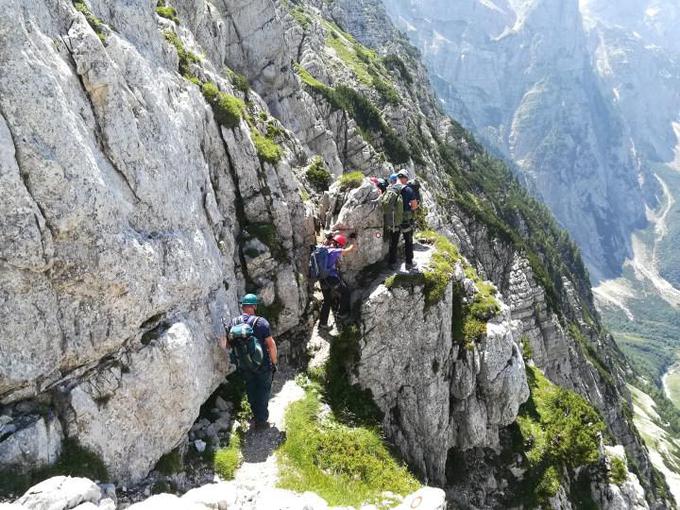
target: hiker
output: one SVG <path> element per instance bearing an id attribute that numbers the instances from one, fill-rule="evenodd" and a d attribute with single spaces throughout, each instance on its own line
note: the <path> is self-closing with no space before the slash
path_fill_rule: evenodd
<path id="1" fill-rule="evenodd" d="M 269 322 L 265 318 L 256 315 L 258 297 L 254 294 L 245 294 L 240 301 L 242 314 L 232 319 L 228 329 L 229 335 L 230 358 L 245 380 L 247 397 L 254 416 L 254 423 L 256 430 L 269 427 L 268 419 L 269 415 L 268 406 L 270 395 L 273 375 L 277 370 L 278 353 L 276 344 L 271 334 Z M 226 338 L 221 344 L 226 348 Z"/>
<path id="2" fill-rule="evenodd" d="M 388 180 L 383 178 L 373 177 L 369 179 L 374 186 L 378 189 L 381 195 L 385 192 L 388 186 Z"/>
<path id="3" fill-rule="evenodd" d="M 389 175 L 390 184 L 382 199 L 385 224 L 390 236 L 388 262 L 390 269 L 396 269 L 397 249 L 400 238 L 403 234 L 404 240 L 405 262 L 406 269 L 410 271 L 415 267 L 413 263 L 413 248 L 414 212 L 419 206 L 416 194 L 409 182 L 408 171 L 401 170 L 396 174 Z"/>
<path id="4" fill-rule="evenodd" d="M 340 275 L 337 265 L 341 257 L 350 253 L 356 249 L 356 243 L 347 246 L 347 238 L 341 234 L 327 234 L 325 244 L 315 249 L 310 259 L 310 277 L 319 280 L 323 297 L 323 301 L 320 313 L 319 328 L 328 329 L 328 319 L 332 304 L 337 296 L 339 300 L 339 305 L 335 316 L 336 322 L 345 318 L 349 315 L 351 294 L 350 290 Z M 354 233 L 351 237 L 357 237 Z"/>

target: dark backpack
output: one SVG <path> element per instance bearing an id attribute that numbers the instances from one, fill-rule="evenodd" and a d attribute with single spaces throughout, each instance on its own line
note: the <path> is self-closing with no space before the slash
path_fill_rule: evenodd
<path id="1" fill-rule="evenodd" d="M 413 179 L 415 180 L 409 181 L 407 185 L 413 190 L 415 197 L 415 198 L 420 204 L 421 200 L 420 190 L 421 186 L 420 183 L 417 179 Z"/>
<path id="2" fill-rule="evenodd" d="M 238 317 L 232 320 L 229 332 L 229 341 L 231 349 L 230 356 L 230 360 L 238 369 L 251 372 L 256 372 L 262 367 L 264 358 L 264 353 L 261 345 L 254 333 L 254 329 L 259 321 L 260 317 L 254 317 L 251 325 L 249 317 L 248 322 L 243 322 L 242 317 Z"/>
<path id="3" fill-rule="evenodd" d="M 383 210 L 384 220 L 385 227 L 389 230 L 395 230 L 399 228 L 403 220 L 404 213 L 403 200 L 401 192 L 403 186 L 399 184 L 392 184 L 387 189 L 381 198 L 381 202 Z"/>
<path id="4" fill-rule="evenodd" d="M 309 265 L 309 277 L 311 281 L 320 281 L 326 279 L 329 275 L 328 265 L 329 255 L 328 247 L 322 246 L 317 246 L 310 256 Z"/>

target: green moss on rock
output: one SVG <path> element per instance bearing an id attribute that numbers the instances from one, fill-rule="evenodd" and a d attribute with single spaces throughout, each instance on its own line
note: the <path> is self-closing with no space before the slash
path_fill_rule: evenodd
<path id="1" fill-rule="evenodd" d="M 332 175 L 328 170 L 323 160 L 320 156 L 315 156 L 305 173 L 307 179 L 311 185 L 316 191 L 320 192 L 327 191 L 332 181 Z"/>
<path id="2" fill-rule="evenodd" d="M 346 191 L 352 189 L 358 188 L 363 182 L 365 177 L 363 173 L 359 171 L 352 171 L 354 172 L 343 173 L 338 179 L 338 188 L 342 191 Z"/>
<path id="3" fill-rule="evenodd" d="M 215 120 L 221 125 L 229 129 L 231 129 L 239 125 L 245 111 L 245 103 L 240 99 L 234 96 L 220 91 L 214 83 L 207 82 L 202 85 L 202 92 L 207 101 L 212 107 Z"/>
<path id="4" fill-rule="evenodd" d="M 189 79 L 196 78 L 191 71 L 191 64 L 200 62 L 199 57 L 189 50 L 185 48 L 184 44 L 178 35 L 173 30 L 165 30 L 163 33 L 166 40 L 176 49 L 178 57 L 178 68 L 179 72 L 184 78 Z"/>
<path id="5" fill-rule="evenodd" d="M 256 149 L 257 155 L 261 161 L 275 165 L 282 159 L 282 148 L 271 138 L 262 134 L 255 129 L 251 131 L 251 137 Z"/>
<path id="6" fill-rule="evenodd" d="M 101 19 L 94 15 L 84 0 L 73 0 L 73 5 L 77 11 L 84 15 L 85 19 L 96 34 L 102 43 L 106 43 L 106 33 L 104 29 L 105 25 Z"/>

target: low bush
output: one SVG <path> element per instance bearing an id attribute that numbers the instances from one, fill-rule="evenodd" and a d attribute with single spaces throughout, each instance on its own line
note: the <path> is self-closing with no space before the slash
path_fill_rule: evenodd
<path id="1" fill-rule="evenodd" d="M 282 149 L 275 141 L 259 132 L 255 128 L 251 132 L 251 136 L 257 152 L 257 154 L 260 160 L 275 165 L 281 160 L 282 154 Z"/>
<path id="2" fill-rule="evenodd" d="M 312 161 L 305 174 L 307 179 L 311 185 L 316 191 L 321 192 L 326 191 L 329 187 L 332 181 L 332 175 L 327 169 L 325 164 L 320 156 L 315 156 Z"/>
<path id="3" fill-rule="evenodd" d="M 208 103 L 212 106 L 213 112 L 216 122 L 224 127 L 231 129 L 239 125 L 242 117 L 245 111 L 245 103 L 240 99 L 234 96 L 220 91 L 214 83 L 207 82 L 202 85 L 202 92 Z"/>
<path id="4" fill-rule="evenodd" d="M 241 452 L 241 438 L 238 432 L 232 432 L 229 442 L 227 447 L 220 448 L 215 451 L 214 456 L 213 465 L 215 473 L 219 475 L 224 480 L 233 480 L 236 471 L 244 459 Z"/>
<path id="5" fill-rule="evenodd" d="M 156 7 L 156 13 L 160 16 L 169 19 L 179 25 L 180 23 L 178 16 L 177 18 L 177 13 L 176 9 L 170 6 L 160 5 Z"/>
<path id="6" fill-rule="evenodd" d="M 363 182 L 365 177 L 363 173 L 359 171 L 352 171 L 354 172 L 345 173 L 341 175 L 338 179 L 338 188 L 342 191 L 346 191 L 352 189 L 358 188 Z"/>
<path id="7" fill-rule="evenodd" d="M 166 30 L 163 32 L 166 40 L 176 49 L 178 56 L 178 69 L 180 74 L 187 79 L 191 79 L 195 77 L 191 72 L 191 64 L 196 63 L 200 61 L 199 57 L 192 52 L 186 49 L 183 43 L 177 34 L 171 30 Z"/>

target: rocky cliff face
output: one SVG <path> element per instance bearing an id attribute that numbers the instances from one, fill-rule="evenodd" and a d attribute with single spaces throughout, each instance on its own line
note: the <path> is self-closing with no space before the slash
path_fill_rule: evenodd
<path id="1" fill-rule="evenodd" d="M 617 108 L 612 105 L 610 94 L 602 91 L 598 75 L 591 62 L 591 56 L 577 1 L 491 2 L 473 0 L 463 3 L 454 10 L 442 1 L 418 2 L 387 0 L 386 5 L 392 17 L 422 52 L 446 110 L 516 164 L 523 179 L 530 183 L 581 248 L 594 281 L 619 274 L 621 265 L 630 252 L 629 232 L 645 223 L 643 194 L 639 180 L 649 180 L 640 164 L 629 132 Z"/>
<path id="2" fill-rule="evenodd" d="M 379 3 L 366 1 L 358 11 L 351 2 L 274 3 L 267 0 L 216 4 L 202 0 L 172 1 L 179 23 L 155 14 L 155 2 L 38 0 L 30 3 L 6 0 L 0 24 L 0 61 L 5 72 L 0 85 L 0 237 L 0 354 L 0 459 L 12 458 L 3 466 L 17 468 L 52 463 L 65 436 L 99 455 L 116 481 L 134 482 L 145 476 L 159 458 L 183 441 L 201 406 L 229 369 L 215 342 L 223 317 L 235 314 L 237 294 L 256 290 L 263 299 L 286 358 L 296 354 L 312 310 L 305 273 L 308 245 L 314 241 L 314 222 L 358 232 L 361 255 L 346 267 L 360 311 L 353 375 L 384 412 L 384 429 L 417 471 L 449 489 L 453 499 L 473 481 L 451 479 L 446 466 L 461 453 L 497 459 L 505 433 L 528 394 L 520 343 L 531 345 L 535 362 L 554 382 L 577 390 L 601 410 L 612 434 L 635 462 L 649 503 L 661 502 L 646 455 L 625 412 L 627 399 L 614 346 L 598 329 L 581 261 L 569 251 L 558 265 L 554 250 L 569 247 L 548 217 L 545 237 L 530 239 L 537 218 L 524 209 L 506 217 L 487 212 L 501 195 L 472 177 L 487 174 L 499 179 L 501 194 L 513 186 L 475 142 L 439 111 L 416 53 L 396 35 Z M 420 255 L 438 280 L 388 282 L 367 270 L 384 255 L 381 215 L 372 186 L 346 187 L 341 180 L 321 204 L 319 172 L 327 179 L 355 169 L 369 176 L 389 172 L 398 163 L 423 178 L 426 214 L 419 220 L 444 233 L 461 251 L 443 272 L 437 272 L 436 243 Z M 499 308 L 466 344 L 454 329 L 462 324 L 454 313 L 488 287 L 470 278 L 472 269 L 495 283 Z M 467 503 L 483 507 L 496 498 L 500 487 L 487 486 Z M 31 456 L 10 455 L 23 440 L 38 445 Z M 412 321 L 418 336 L 405 336 L 403 320 Z M 360 42 L 379 45 L 380 55 Z M 432 284 L 441 295 L 431 300 Z"/>

